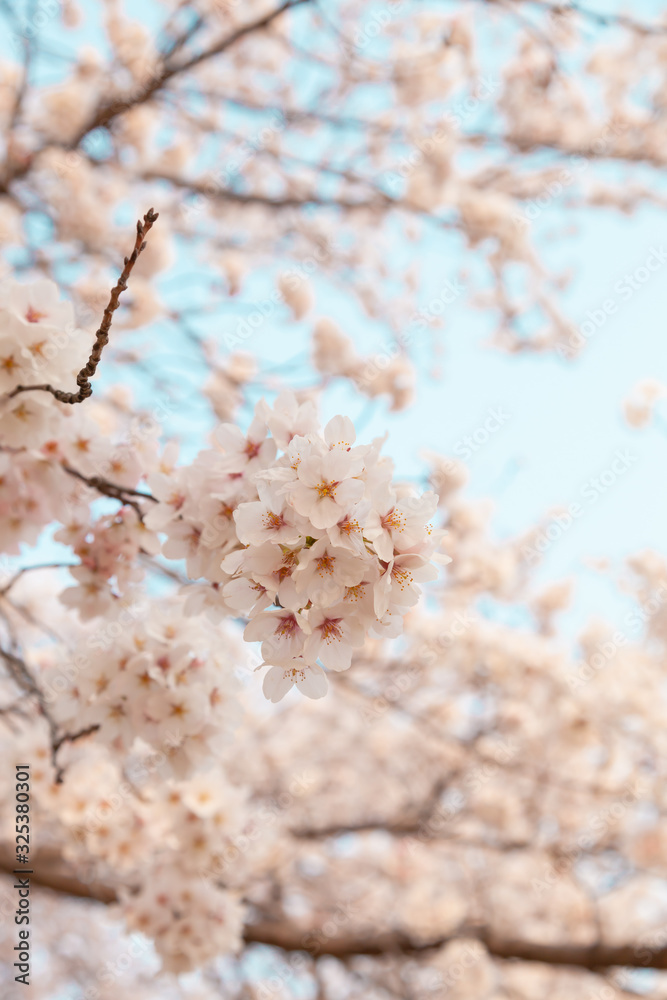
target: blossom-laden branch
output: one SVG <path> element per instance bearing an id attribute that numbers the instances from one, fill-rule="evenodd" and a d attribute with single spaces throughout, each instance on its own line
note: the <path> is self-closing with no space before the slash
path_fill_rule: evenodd
<path id="1" fill-rule="evenodd" d="M 594 971 L 615 967 L 667 969 L 667 947 L 654 948 L 648 959 L 644 947 L 632 943 L 615 944 L 545 943 L 517 938 L 502 934 L 487 926 L 463 926 L 453 933 L 424 941 L 400 930 L 354 935 L 341 931 L 335 934 L 307 930 L 288 919 L 265 919 L 245 925 L 242 936 L 246 944 L 262 944 L 288 952 L 310 952 L 314 957 L 331 956 L 343 959 L 358 955 L 408 956 L 432 952 L 457 939 L 478 940 L 492 957 L 503 959 L 515 959 L 555 966 L 567 966 Z M 110 904 L 118 901 L 117 891 L 107 883 L 80 880 L 55 850 L 41 850 L 34 864 L 36 874 L 31 877 L 34 884 L 77 898 L 91 899 L 101 903 Z M 11 873 L 15 865 L 6 849 L 0 849 L 0 871 Z"/>
<path id="2" fill-rule="evenodd" d="M 47 383 L 31 386 L 17 385 L 9 395 L 10 398 L 27 391 L 45 391 L 50 393 L 61 402 L 71 404 L 79 403 L 92 395 L 92 386 L 89 380 L 95 375 L 104 348 L 108 342 L 114 311 L 118 308 L 121 293 L 127 288 L 127 283 L 133 268 L 146 245 L 145 237 L 159 216 L 151 207 L 141 221 L 137 221 L 137 230 L 134 247 L 130 256 L 124 258 L 124 267 L 116 284 L 112 290 L 108 304 L 104 311 L 102 322 L 96 333 L 93 347 L 87 363 L 77 375 L 77 384 L 79 388 L 77 392 L 68 392 L 58 389 Z"/>

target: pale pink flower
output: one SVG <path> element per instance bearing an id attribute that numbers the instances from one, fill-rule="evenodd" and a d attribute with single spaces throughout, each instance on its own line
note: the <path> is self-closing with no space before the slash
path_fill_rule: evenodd
<path id="1" fill-rule="evenodd" d="M 375 586 L 375 613 L 381 619 L 392 605 L 404 608 L 415 606 L 421 593 L 418 583 L 437 579 L 438 569 L 419 554 L 407 553 L 398 555 L 390 561 L 384 573 Z"/>
<path id="2" fill-rule="evenodd" d="M 290 661 L 272 665 L 264 677 L 263 686 L 263 693 L 268 700 L 274 703 L 279 702 L 289 691 L 295 685 L 301 693 L 312 699 L 319 699 L 326 694 L 328 686 L 325 673 L 319 665 L 308 664 L 304 662 L 302 658 L 296 658 Z"/>
<path id="3" fill-rule="evenodd" d="M 262 641 L 261 652 L 262 656 L 267 663 L 281 662 L 300 655 L 309 627 L 305 618 L 300 614 L 288 609 L 283 608 L 275 610 L 263 611 L 251 620 L 245 628 L 244 637 L 247 641 Z"/>
<path id="4" fill-rule="evenodd" d="M 397 499 L 395 495 L 391 496 L 381 508 L 371 510 L 364 526 L 364 536 L 371 542 L 382 561 L 390 561 L 395 551 L 406 551 L 423 540 L 429 532 L 428 522 L 435 514 L 437 507 L 437 495 L 430 491 L 420 497 L 414 496 Z"/>
<path id="5" fill-rule="evenodd" d="M 277 545 L 293 545 L 308 534 L 309 525 L 307 520 L 299 516 L 295 510 L 289 506 L 284 495 L 280 495 L 278 486 L 259 482 L 258 487 L 259 501 L 240 504 L 234 512 L 234 516 L 238 538 L 243 544 L 258 546 L 269 540 Z"/>
<path id="6" fill-rule="evenodd" d="M 296 481 L 284 487 L 298 513 L 308 518 L 317 529 L 327 529 L 337 523 L 363 497 L 364 487 L 362 482 L 355 478 L 362 468 L 362 460 L 351 456 L 349 452 L 335 449 L 322 456 L 313 456 L 303 459 L 298 466 Z"/>
<path id="7" fill-rule="evenodd" d="M 329 607 L 337 603 L 342 599 L 346 588 L 359 583 L 365 575 L 365 562 L 357 555 L 344 548 L 337 548 L 326 537 L 318 540 L 309 548 L 302 550 L 299 556 L 299 563 L 294 575 L 294 580 L 298 594 L 302 594 L 315 605 Z"/>
<path id="8" fill-rule="evenodd" d="M 329 669 L 340 671 L 348 669 L 351 663 L 352 649 L 361 647 L 364 642 L 364 626 L 354 614 L 354 609 L 343 603 L 329 609 L 313 609 L 308 615 L 308 624 L 311 631 L 305 641 L 303 654 L 306 661 L 313 663 L 318 659 Z"/>

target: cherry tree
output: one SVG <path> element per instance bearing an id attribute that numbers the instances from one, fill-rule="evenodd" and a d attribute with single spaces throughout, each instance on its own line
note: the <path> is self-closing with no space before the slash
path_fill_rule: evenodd
<path id="1" fill-rule="evenodd" d="M 506 542 L 494 540 L 487 510 L 466 498 L 466 466 L 445 454 L 425 455 L 423 483 L 406 482 L 393 467 L 390 438 L 367 438 L 345 412 L 323 422 L 319 414 L 333 391 L 399 412 L 410 406 L 427 356 L 438 357 L 444 306 L 485 309 L 494 322 L 493 350 L 552 353 L 573 363 L 587 341 L 559 304 L 568 278 L 554 263 L 538 219 L 550 204 L 610 212 L 663 203 L 656 177 L 666 158 L 664 23 L 543 0 L 410 4 L 180 0 L 139 6 L 50 1 L 0 6 L 7 34 L 0 76 L 2 283 L 0 351 L 0 539 L 0 693 L 3 981 L 11 998 L 25 987 L 12 955 L 28 953 L 33 996 L 111 998 L 125 988 L 140 997 L 411 997 L 664 996 L 667 964 L 662 666 L 667 636 L 667 564 L 650 550 L 630 558 L 622 584 L 637 604 L 623 630 L 595 621 L 579 636 L 580 658 L 559 634 L 556 619 L 572 598 L 567 583 L 540 589 L 534 579 L 541 524 Z M 348 309 L 384 333 L 386 348 L 373 354 L 344 331 Z M 663 387 L 647 382 L 625 406 L 630 424 L 644 426 Z M 30 934 L 18 939 L 16 871 L 30 872 Z M 453 262 L 425 309 L 429 267 L 442 258 Z M 524 614 L 520 628 L 484 611 L 491 604 Z M 622 165 L 635 180 L 610 182 L 609 164 Z"/>

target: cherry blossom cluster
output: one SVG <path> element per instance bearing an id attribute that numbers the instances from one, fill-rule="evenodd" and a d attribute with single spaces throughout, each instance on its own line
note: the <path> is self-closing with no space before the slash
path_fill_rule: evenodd
<path id="1" fill-rule="evenodd" d="M 148 477 L 152 493 L 160 502 L 147 513 L 145 526 L 168 535 L 162 552 L 172 558 L 185 557 L 189 576 L 209 580 L 188 598 L 190 612 L 208 608 L 212 614 L 243 614 L 250 619 L 243 633 L 247 641 L 261 641 L 262 665 L 270 667 L 262 687 L 267 698 L 278 702 L 294 684 L 308 697 L 321 698 L 328 690 L 325 670 L 342 671 L 350 667 L 353 650 L 361 648 L 367 635 L 378 638 L 399 636 L 404 615 L 420 599 L 419 583 L 436 578 L 435 556 L 443 533 L 428 524 L 438 505 L 433 491 L 420 496 L 411 488 L 392 484 L 393 463 L 380 455 L 382 440 L 359 446 L 351 420 L 338 415 L 321 430 L 312 401 L 300 403 L 292 393 L 280 395 L 273 409 L 261 401 L 247 433 L 228 423 L 216 429 L 213 449 L 200 453 L 191 466 Z"/>
<path id="2" fill-rule="evenodd" d="M 349 379 L 358 391 L 371 398 L 386 394 L 391 399 L 391 410 L 396 411 L 406 409 L 414 399 L 416 372 L 406 352 L 392 351 L 383 351 L 375 355 L 359 356 L 350 338 L 343 334 L 333 321 L 323 316 L 315 324 L 312 335 L 312 357 L 314 368 L 326 377 L 335 376 Z"/>
<path id="3" fill-rule="evenodd" d="M 46 279 L 24 284 L 7 280 L 3 286 L 3 304 L 0 310 L 0 545 L 6 554 L 19 554 L 21 542 L 34 545 L 44 527 L 54 521 L 64 524 L 56 539 L 72 546 L 81 559 L 81 567 L 73 572 L 79 581 L 78 594 L 70 593 L 65 603 L 79 603 L 84 617 L 104 613 L 129 582 L 141 576 L 133 559 L 139 551 L 155 553 L 156 542 L 130 507 L 91 526 L 89 504 L 100 495 L 85 484 L 86 477 L 109 477 L 115 486 L 134 490 L 144 473 L 157 466 L 157 426 L 146 430 L 123 426 L 123 419 L 113 419 L 108 410 L 93 401 L 85 408 L 59 403 L 51 393 L 37 390 L 11 395 L 18 387 L 46 384 L 68 390 L 76 388 L 76 375 L 91 348 L 92 335 L 76 327 L 71 302 L 60 301 L 57 286 Z M 111 445 L 113 433 L 118 431 L 119 443 Z"/>
<path id="4" fill-rule="evenodd" d="M 55 540 L 71 545 L 81 563 L 69 570 L 78 583 L 62 592 L 60 601 L 77 609 L 81 618 L 85 620 L 102 615 L 112 610 L 116 599 L 127 595 L 131 587 L 143 579 L 145 570 L 138 560 L 139 553 L 155 554 L 160 550 L 156 535 L 146 529 L 134 507 L 123 506 L 114 513 L 102 516 L 89 527 L 86 510 L 80 519 L 74 518 L 54 535 Z"/>
<path id="5" fill-rule="evenodd" d="M 10 395 L 18 385 L 29 386 L 48 382 L 56 388 L 71 390 L 76 387 L 76 374 L 85 362 L 91 343 L 91 335 L 76 327 L 72 303 L 60 299 L 57 285 L 49 280 L 42 279 L 26 284 L 10 280 L 2 284 L 3 303 L 0 309 L 0 391 L 2 398 L 0 409 L 0 443 L 6 446 L 38 447 L 59 431 L 61 409 L 49 393 L 35 391 Z"/>
<path id="6" fill-rule="evenodd" d="M 213 882 L 194 878 L 191 872 L 174 864 L 155 866 L 137 894 L 125 894 L 123 910 L 128 927 L 150 937 L 162 959 L 163 970 L 179 974 L 199 967 L 220 955 L 237 952 L 242 942 L 242 933 L 246 912 L 237 895 L 219 887 Z"/>
<path id="7" fill-rule="evenodd" d="M 26 284 L 7 279 L 2 285 L 2 304 L 0 308 L 0 494 L 0 544 L 4 553 L 19 554 L 21 542 L 34 544 L 45 525 L 66 516 L 70 483 L 54 458 L 76 458 L 78 433 L 81 429 L 80 418 L 74 420 L 69 433 L 64 431 L 64 410 L 49 393 L 37 391 L 10 395 L 20 385 L 34 385 L 49 382 L 55 387 L 72 389 L 91 338 L 75 326 L 72 304 L 61 300 L 55 283 L 42 279 Z"/>
<path id="8" fill-rule="evenodd" d="M 138 742 L 164 757 L 165 774 L 186 775 L 217 754 L 229 742 L 240 718 L 239 685 L 233 670 L 242 663 L 241 643 L 206 622 L 184 617 L 180 600 L 163 614 L 152 601 L 147 610 L 127 608 L 122 627 L 113 629 L 111 620 L 82 638 L 66 664 L 55 664 L 43 672 L 42 682 L 47 689 L 60 693 L 53 710 L 60 723 L 71 730 L 98 727 L 96 739 L 126 757 Z M 61 678 L 68 679 L 65 692 Z"/>
<path id="9" fill-rule="evenodd" d="M 200 773 L 187 781 L 170 783 L 152 792 L 153 805 L 169 822 L 169 834 L 174 848 L 157 859 L 138 893 L 123 892 L 123 907 L 128 926 L 152 938 L 167 971 L 178 973 L 198 967 L 216 956 L 236 951 L 241 943 L 246 910 L 240 901 L 239 887 L 248 876 L 248 862 L 256 859 L 253 852 L 242 858 L 235 842 L 253 845 L 241 832 L 249 826 L 245 792 L 229 783 L 221 769 L 214 769 Z M 210 871 L 217 873 L 215 878 L 205 876 Z M 226 863 L 232 857 L 234 864 Z"/>
<path id="10" fill-rule="evenodd" d="M 20 451 L 16 452 L 0 451 L 0 548 L 5 554 L 16 555 L 20 554 L 20 543 L 34 545 L 45 526 L 53 520 L 60 520 L 67 515 L 67 500 L 68 478 L 59 466 L 35 452 Z"/>
<path id="11" fill-rule="evenodd" d="M 64 859 L 76 867 L 86 881 L 96 883 L 112 880 L 118 884 L 119 901 L 128 927 L 152 938 L 166 970 L 177 973 L 193 969 L 219 955 L 239 949 L 245 915 L 238 888 L 249 878 L 250 866 L 261 863 L 263 830 L 254 828 L 248 808 L 246 791 L 230 782 L 221 763 L 208 761 L 206 767 L 185 779 L 165 778 L 153 753 L 139 750 L 122 762 L 113 748 L 89 738 L 69 747 L 69 760 L 61 784 L 56 784 L 45 728 L 20 728 L 9 742 L 4 730 L 0 735 L 1 751 L 20 750 L 33 762 L 31 770 L 33 805 L 43 847 L 58 843 Z M 0 803 L 7 818 L 13 789 L 9 780 L 0 783 Z"/>

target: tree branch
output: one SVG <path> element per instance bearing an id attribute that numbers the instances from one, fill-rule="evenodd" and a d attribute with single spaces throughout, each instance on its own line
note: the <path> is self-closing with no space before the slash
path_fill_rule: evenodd
<path id="1" fill-rule="evenodd" d="M 52 763 L 56 772 L 55 782 L 59 785 L 62 781 L 63 768 L 58 765 L 57 758 L 58 751 L 64 743 L 76 741 L 99 729 L 99 725 L 95 724 L 73 734 L 67 733 L 58 735 L 58 725 L 49 712 L 42 690 L 32 676 L 24 660 L 19 656 L 4 648 L 0 647 L 0 656 L 4 660 L 15 683 L 27 693 L 36 699 L 41 713 L 48 725 L 50 737 L 51 755 Z"/>
<path id="2" fill-rule="evenodd" d="M 141 174 L 141 180 L 146 182 L 159 181 L 194 194 L 224 202 L 231 202 L 243 205 L 260 205 L 274 209 L 302 208 L 310 205 L 347 210 L 394 207 L 411 209 L 409 205 L 398 202 L 381 192 L 374 192 L 370 199 L 361 199 L 321 196 L 313 193 L 302 196 L 290 195 L 273 197 L 254 192 L 241 192 L 223 187 L 214 180 L 209 182 L 205 180 L 189 180 L 172 175 L 151 171 Z"/>
<path id="3" fill-rule="evenodd" d="M 157 499 L 151 494 L 126 487 L 120 486 L 100 476 L 87 476 L 63 462 L 61 466 L 66 473 L 84 483 L 101 494 L 109 497 L 134 508 L 140 520 L 143 520 L 143 511 L 134 497 L 149 500 L 157 504 Z"/>
<path id="4" fill-rule="evenodd" d="M 566 966 L 594 971 L 614 967 L 667 969 L 667 947 L 659 947 L 647 954 L 648 949 L 645 943 L 630 943 L 618 945 L 562 943 L 558 944 L 535 942 L 511 937 L 484 926 L 462 926 L 453 934 L 422 941 L 400 931 L 386 931 L 346 934 L 342 932 L 332 935 L 314 927 L 300 927 L 284 917 L 278 920 L 260 920 L 244 927 L 244 942 L 263 944 L 286 951 L 307 952 L 316 957 L 327 955 L 342 958 L 358 955 L 414 955 L 441 948 L 451 941 L 462 938 L 478 940 L 494 958 L 507 960 L 516 959 L 556 966 Z M 106 903 L 116 902 L 118 897 L 114 888 L 107 884 L 84 881 L 64 863 L 56 851 L 39 851 L 30 861 L 34 872 L 30 879 L 35 885 L 75 897 Z M 0 870 L 12 875 L 15 866 L 7 844 L 0 847 Z"/>
<path id="5" fill-rule="evenodd" d="M 104 346 L 108 343 L 113 314 L 119 305 L 120 294 L 127 288 L 127 281 L 140 254 L 146 246 L 144 238 L 158 217 L 151 207 L 144 216 L 143 221 L 137 221 L 137 233 L 133 250 L 129 257 L 124 257 L 124 267 L 118 281 L 112 290 L 108 304 L 104 311 L 102 322 L 96 333 L 93 347 L 87 363 L 77 375 L 77 384 L 79 388 L 76 393 L 57 389 L 47 383 L 33 386 L 17 386 L 9 395 L 9 399 L 25 391 L 45 391 L 50 393 L 58 400 L 64 403 L 73 404 L 81 402 L 92 395 L 92 386 L 89 379 L 95 375 Z"/>
<path id="6" fill-rule="evenodd" d="M 92 118 L 81 130 L 68 146 L 75 149 L 84 137 L 90 132 L 100 127 L 108 127 L 111 122 L 122 113 L 147 101 L 168 82 L 173 78 L 187 72 L 208 59 L 220 54 L 246 36 L 268 26 L 284 12 L 310 0 L 288 0 L 280 6 L 257 19 L 240 27 L 230 34 L 225 36 L 208 48 L 175 66 L 163 65 L 161 72 L 157 72 L 146 86 L 130 99 L 120 98 L 100 107 Z"/>
<path id="7" fill-rule="evenodd" d="M 23 567 L 18 569 L 5 585 L 0 588 L 0 597 L 6 596 L 15 583 L 25 574 L 36 570 L 53 569 L 63 569 L 79 565 L 76 563 L 42 563 Z"/>

